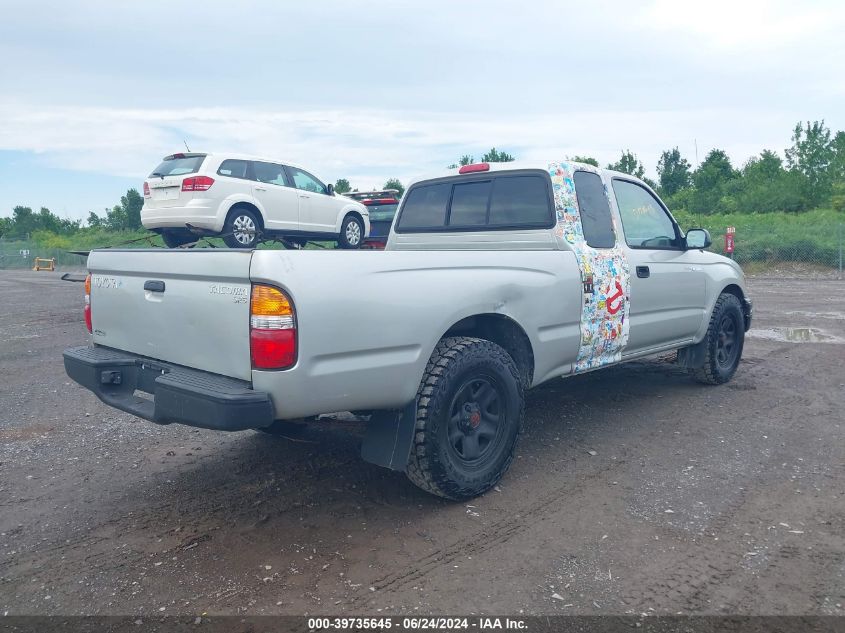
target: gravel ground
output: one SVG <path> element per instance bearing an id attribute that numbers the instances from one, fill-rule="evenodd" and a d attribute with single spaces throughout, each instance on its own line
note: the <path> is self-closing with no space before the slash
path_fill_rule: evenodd
<path id="1" fill-rule="evenodd" d="M 845 450 L 842 413 L 845 400 L 845 281 L 752 279 L 755 321 L 737 377 L 722 388 L 697 385 L 666 359 L 632 363 L 594 374 L 549 383 L 529 393 L 525 433 L 512 468 L 496 490 L 470 503 L 448 503 L 420 492 L 401 475 L 362 462 L 358 454 L 363 427 L 359 421 L 324 420 L 295 441 L 254 432 L 226 434 L 175 426 L 157 426 L 111 409 L 64 376 L 61 349 L 85 343 L 81 285 L 60 282 L 57 274 L 1 271 L 0 288 L 0 614 L 380 614 L 464 613 L 561 614 L 845 614 Z"/>

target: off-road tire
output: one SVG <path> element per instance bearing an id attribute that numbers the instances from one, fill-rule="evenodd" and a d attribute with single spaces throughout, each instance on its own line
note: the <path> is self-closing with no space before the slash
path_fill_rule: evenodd
<path id="1" fill-rule="evenodd" d="M 744 344 L 744 317 L 740 300 L 734 294 L 724 293 L 719 296 L 712 312 L 706 335 L 703 343 L 705 347 L 705 356 L 703 365 L 692 370 L 693 377 L 701 383 L 715 385 L 726 383 L 733 377 L 740 362 Z M 729 355 L 723 355 L 725 330 L 726 319 L 733 325 L 733 346 Z"/>
<path id="2" fill-rule="evenodd" d="M 355 215 L 349 214 L 343 220 L 338 241 L 338 245 L 344 249 L 360 249 L 364 242 L 365 236 L 364 237 L 365 228 L 363 222 Z M 354 230 L 350 230 L 350 225 L 357 225 L 357 234 Z M 353 241 L 356 234 L 357 236 L 357 242 Z"/>
<path id="3" fill-rule="evenodd" d="M 261 225 L 261 220 L 257 213 L 251 209 L 243 206 L 236 206 L 229 213 L 223 228 L 223 241 L 230 248 L 248 249 L 255 248 L 260 241 Z M 245 223 L 250 224 L 254 232 L 250 241 L 246 242 L 242 242 L 235 236 L 235 232 L 241 230 Z"/>
<path id="4" fill-rule="evenodd" d="M 455 500 L 468 499 L 482 494 L 496 485 L 510 466 L 523 427 L 524 409 L 524 394 L 519 372 L 513 358 L 500 346 L 487 340 L 468 337 L 449 337 L 441 340 L 430 358 L 418 391 L 414 441 L 406 472 L 410 480 L 422 489 L 435 495 Z M 494 380 L 497 384 L 494 389 L 500 389 L 503 404 L 498 410 L 504 418 L 500 423 L 502 433 L 491 440 L 493 452 L 479 468 L 467 470 L 455 453 L 448 438 L 450 412 L 459 391 L 477 375 Z"/>

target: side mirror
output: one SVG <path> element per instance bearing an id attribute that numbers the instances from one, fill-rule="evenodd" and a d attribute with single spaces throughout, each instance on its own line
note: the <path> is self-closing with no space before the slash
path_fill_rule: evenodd
<path id="1" fill-rule="evenodd" d="M 334 187 L 332 184 L 328 184 L 327 187 L 327 194 L 330 196 L 334 196 L 335 194 Z"/>
<path id="2" fill-rule="evenodd" d="M 686 245 L 686 249 L 703 249 L 709 247 L 712 243 L 712 242 L 709 232 L 705 229 L 696 228 L 687 231 L 685 239 Z"/>

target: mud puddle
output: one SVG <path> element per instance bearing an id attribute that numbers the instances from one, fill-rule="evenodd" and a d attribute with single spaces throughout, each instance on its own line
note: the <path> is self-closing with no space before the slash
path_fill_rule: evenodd
<path id="1" fill-rule="evenodd" d="M 803 327 L 778 327 L 774 328 L 751 329 L 747 334 L 748 337 L 785 342 L 800 343 L 829 343 L 840 344 L 845 343 L 845 339 L 839 337 L 828 333 L 823 330 L 817 328 Z"/>

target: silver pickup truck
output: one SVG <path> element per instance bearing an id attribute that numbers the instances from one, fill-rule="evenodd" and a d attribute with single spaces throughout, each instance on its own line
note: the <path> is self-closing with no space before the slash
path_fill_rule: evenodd
<path id="1" fill-rule="evenodd" d="M 329 412 L 364 411 L 370 414 L 361 452 L 366 460 L 403 472 L 422 489 L 447 498 L 464 499 L 483 493 L 497 483 L 511 463 L 522 426 L 525 390 L 553 378 L 569 376 L 652 354 L 678 349 L 678 362 L 702 382 L 715 385 L 730 380 L 739 363 L 752 312 L 742 271 L 733 261 L 705 250 L 711 239 L 703 229 L 682 230 L 650 187 L 632 176 L 572 162 L 471 164 L 411 184 L 400 205 L 384 251 L 251 250 L 206 249 L 96 250 L 89 255 L 85 316 L 94 344 L 64 351 L 66 373 L 109 405 L 160 424 L 179 423 L 219 430 L 264 429 Z"/>

